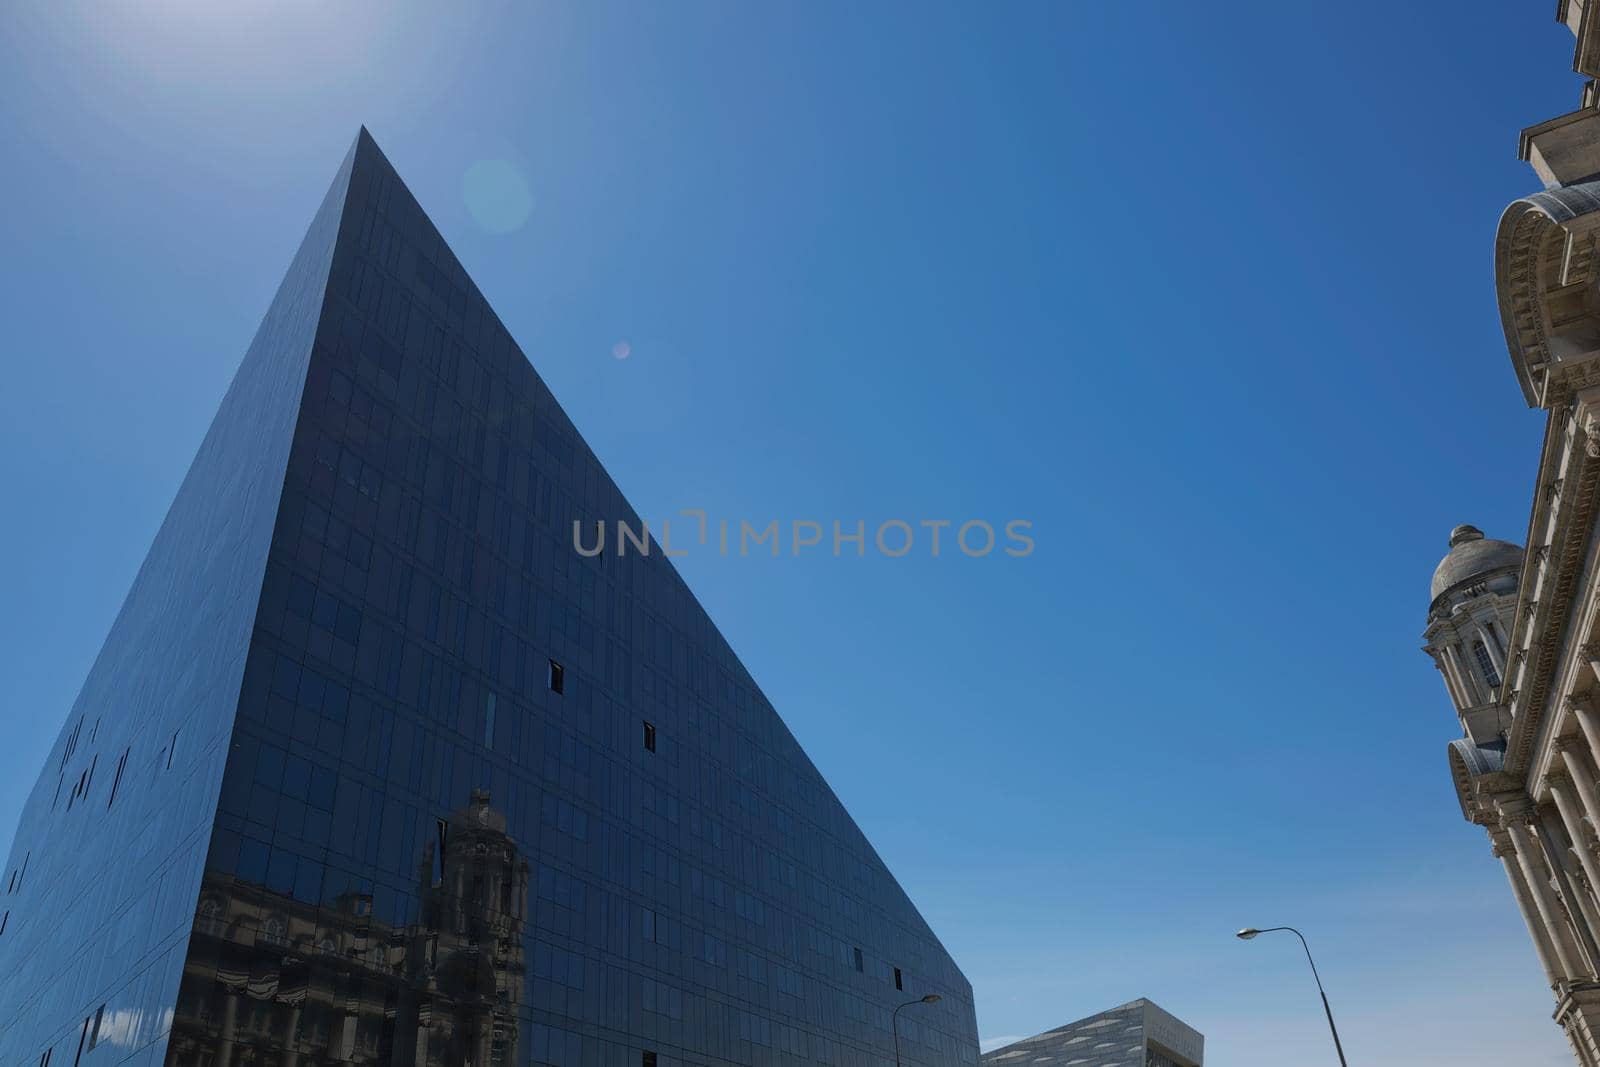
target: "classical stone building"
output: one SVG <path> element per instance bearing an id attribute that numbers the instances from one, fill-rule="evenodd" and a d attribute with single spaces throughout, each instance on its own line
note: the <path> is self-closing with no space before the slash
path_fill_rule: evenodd
<path id="1" fill-rule="evenodd" d="M 1424 645 L 1444 678 L 1465 734 L 1449 746 L 1450 768 L 1465 817 L 1484 827 L 1507 876 L 1555 996 L 1554 1018 L 1563 1028 L 1581 1065 L 1600 1066 L 1600 781 L 1600 539 L 1595 536 L 1600 489 L 1600 95 L 1600 81 L 1587 82 L 1579 109 L 1523 131 L 1520 149 L 1546 188 L 1511 204 L 1500 221 L 1495 250 L 1496 291 L 1512 362 L 1526 403 L 1548 413 L 1525 549 L 1487 538 L 1473 526 L 1457 526 L 1433 579 Z M 1600 78 L 1600 2 L 1563 0 L 1557 15 L 1578 37 L 1574 67 L 1592 79 Z"/>

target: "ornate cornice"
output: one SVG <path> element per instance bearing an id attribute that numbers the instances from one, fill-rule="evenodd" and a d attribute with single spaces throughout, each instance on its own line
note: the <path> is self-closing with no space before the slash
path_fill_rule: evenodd
<path id="1" fill-rule="evenodd" d="M 1572 629 L 1572 608 L 1588 553 L 1600 487 L 1600 462 L 1592 461 L 1576 449 L 1570 453 L 1555 525 L 1557 538 L 1552 545 L 1550 570 L 1541 576 L 1543 588 L 1537 601 L 1529 598 L 1526 643 L 1533 651 L 1519 688 L 1519 709 L 1507 752 L 1507 771 L 1525 775 L 1532 761 L 1534 744 L 1542 731 L 1546 701 L 1566 634 Z M 1532 587 L 1532 570 L 1524 582 Z"/>
<path id="2" fill-rule="evenodd" d="M 1549 371 L 1555 360 L 1549 345 L 1542 304 L 1545 286 L 1541 268 L 1550 257 L 1550 244 L 1560 239 L 1561 206 L 1538 203 L 1537 195 L 1514 203 L 1504 212 L 1496 238 L 1496 286 L 1502 323 L 1510 355 L 1527 403 L 1533 407 L 1546 403 L 1550 390 Z"/>
<path id="3" fill-rule="evenodd" d="M 1524 795 L 1509 799 L 1503 797 L 1495 799 L 1499 813 L 1501 825 L 1508 830 L 1513 830 L 1518 827 L 1528 828 L 1537 816 L 1532 800 Z"/>
<path id="4" fill-rule="evenodd" d="M 1487 592 L 1488 583 L 1493 579 L 1505 574 L 1520 574 L 1524 568 L 1524 564 L 1518 562 L 1473 575 L 1446 588 L 1430 601 L 1429 612 L 1429 626 L 1425 636 L 1453 624 L 1453 617 L 1442 611 L 1443 606 L 1458 596 L 1467 595 L 1475 597 L 1496 596 Z"/>
<path id="5" fill-rule="evenodd" d="M 1549 377 L 1545 395 L 1547 400 L 1546 407 L 1552 401 L 1560 405 L 1569 405 L 1577 393 L 1600 384 L 1600 365 L 1592 362 L 1570 364 L 1553 364 L 1549 370 Z"/>

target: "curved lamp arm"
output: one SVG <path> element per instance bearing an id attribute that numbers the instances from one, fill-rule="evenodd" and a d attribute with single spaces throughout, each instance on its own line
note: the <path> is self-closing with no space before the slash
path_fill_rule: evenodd
<path id="1" fill-rule="evenodd" d="M 1341 1067 L 1347 1067 L 1347 1065 L 1329 1003 L 1308 944 L 1304 936 L 1297 928 L 1287 926 L 1257 929 L 1247 928 L 1238 932 L 1236 936 L 1242 940 L 1249 940 L 1262 933 L 1286 931 L 1294 933 L 1301 942 L 1319 992 Z"/>
<path id="2" fill-rule="evenodd" d="M 901 1004 L 894 1008 L 892 1015 L 892 1025 L 896 1062 L 896 1067 L 900 1067 L 900 1058 L 898 1034 L 898 1013 L 906 1007 L 918 1004 L 929 1004 L 937 1002 L 942 999 L 941 994 L 931 993 L 924 996 Z"/>

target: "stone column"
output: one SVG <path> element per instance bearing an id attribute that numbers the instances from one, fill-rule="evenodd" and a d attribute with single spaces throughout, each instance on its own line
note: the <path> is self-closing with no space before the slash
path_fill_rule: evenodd
<path id="1" fill-rule="evenodd" d="M 1595 1062 L 1593 1057 L 1584 1046 L 1585 1042 L 1579 1034 L 1577 1021 L 1569 1019 L 1561 1025 L 1576 1058 L 1582 1067 L 1595 1067 Z"/>
<path id="2" fill-rule="evenodd" d="M 1466 697 L 1464 706 L 1475 706 L 1481 702 L 1477 694 L 1477 685 L 1476 680 L 1464 663 L 1460 650 L 1462 646 L 1458 644 L 1452 644 L 1446 648 L 1447 655 Z"/>
<path id="3" fill-rule="evenodd" d="M 1460 709 L 1468 706 L 1464 700 L 1457 686 L 1452 672 L 1448 667 L 1444 659 L 1444 654 L 1442 650 L 1434 660 L 1436 669 L 1440 672 L 1453 703 Z"/>
<path id="4" fill-rule="evenodd" d="M 1560 755 L 1571 777 L 1591 828 L 1596 834 L 1600 834 L 1600 782 L 1597 778 L 1594 764 L 1589 757 L 1586 744 L 1581 737 L 1564 737 L 1556 740 L 1553 746 Z"/>
<path id="5" fill-rule="evenodd" d="M 1600 942 L 1596 942 L 1597 919 L 1591 914 L 1594 904 L 1578 885 L 1584 877 L 1573 862 L 1561 817 L 1551 803 L 1535 804 L 1535 817 L 1529 827 L 1537 844 L 1542 846 L 1550 874 L 1550 886 L 1568 922 L 1564 932 L 1573 937 L 1578 953 L 1572 959 L 1579 966 L 1583 980 L 1592 982 L 1600 956 Z"/>
<path id="6" fill-rule="evenodd" d="M 1587 695 L 1574 695 L 1567 698 L 1565 705 L 1575 718 L 1585 739 L 1588 743 L 1591 763 L 1600 762 L 1600 715 L 1597 715 Z"/>
<path id="7" fill-rule="evenodd" d="M 1574 938 L 1566 915 L 1549 883 L 1550 879 L 1543 866 L 1545 859 L 1543 849 L 1530 827 L 1530 823 L 1536 816 L 1530 809 L 1504 813 L 1504 820 L 1512 841 L 1517 860 L 1532 896 L 1537 911 L 1548 933 L 1560 976 L 1570 979 L 1584 975 L 1587 970 Z"/>
<path id="8" fill-rule="evenodd" d="M 1516 858 L 1514 845 L 1509 832 L 1504 829 L 1491 829 L 1489 833 L 1493 853 L 1502 863 L 1514 896 L 1550 985 L 1554 987 L 1565 977 L 1555 953 L 1546 928 Z"/>
<path id="9" fill-rule="evenodd" d="M 1600 868 L 1593 851 L 1589 848 L 1585 828 L 1573 791 L 1573 783 L 1564 774 L 1556 773 L 1545 777 L 1557 810 L 1544 819 L 1544 830 L 1549 835 L 1547 852 L 1559 849 L 1560 855 L 1551 858 L 1560 861 L 1566 877 L 1560 880 L 1565 891 L 1562 895 L 1569 918 L 1575 926 L 1581 922 L 1587 929 L 1579 931 L 1581 943 L 1586 944 L 1600 927 L 1600 915 L 1592 887 L 1600 883 Z M 1577 865 L 1572 864 L 1571 855 L 1576 853 Z"/>
<path id="10" fill-rule="evenodd" d="M 1491 615 L 1488 619 L 1487 624 L 1490 631 L 1495 637 L 1497 643 L 1506 657 L 1511 655 L 1509 636 L 1497 615 Z"/>
<path id="11" fill-rule="evenodd" d="M 1589 836 L 1577 798 L 1573 780 L 1566 773 L 1553 773 L 1546 776 L 1546 780 L 1563 824 L 1589 884 L 1600 885 L 1600 862 L 1589 845 Z"/>
<path id="12" fill-rule="evenodd" d="M 1458 645 L 1453 644 L 1445 648 L 1445 662 L 1447 671 L 1453 679 L 1455 687 L 1460 696 L 1460 707 L 1464 709 L 1475 706 L 1480 703 L 1476 690 L 1475 683 L 1462 664 Z"/>
<path id="13" fill-rule="evenodd" d="M 1559 999 L 1554 1018 L 1568 1033 L 1580 1062 L 1587 1067 L 1597 1067 L 1600 1063 L 1600 1046 L 1596 1040 L 1597 1022 L 1600 1022 L 1600 989 L 1591 986 L 1570 989 Z"/>

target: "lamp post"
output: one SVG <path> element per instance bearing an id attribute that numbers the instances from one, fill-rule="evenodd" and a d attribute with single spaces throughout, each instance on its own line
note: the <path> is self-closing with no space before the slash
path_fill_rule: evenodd
<path id="1" fill-rule="evenodd" d="M 1239 931 L 1236 935 L 1240 940 L 1250 940 L 1262 933 L 1284 931 L 1292 932 L 1300 939 L 1309 963 L 1320 994 L 1341 1067 L 1347 1067 L 1344 1055 L 1327 997 L 1305 938 L 1298 930 L 1292 927 L 1283 926 L 1263 929 L 1246 928 Z"/>
<path id="2" fill-rule="evenodd" d="M 900 1067 L 900 1050 L 898 1038 L 898 1013 L 906 1007 L 918 1004 L 929 1004 L 937 1002 L 942 999 L 939 994 L 931 993 L 917 999 L 906 1002 L 896 1007 L 892 1013 L 892 1031 L 893 1029 L 896 1067 Z"/>

